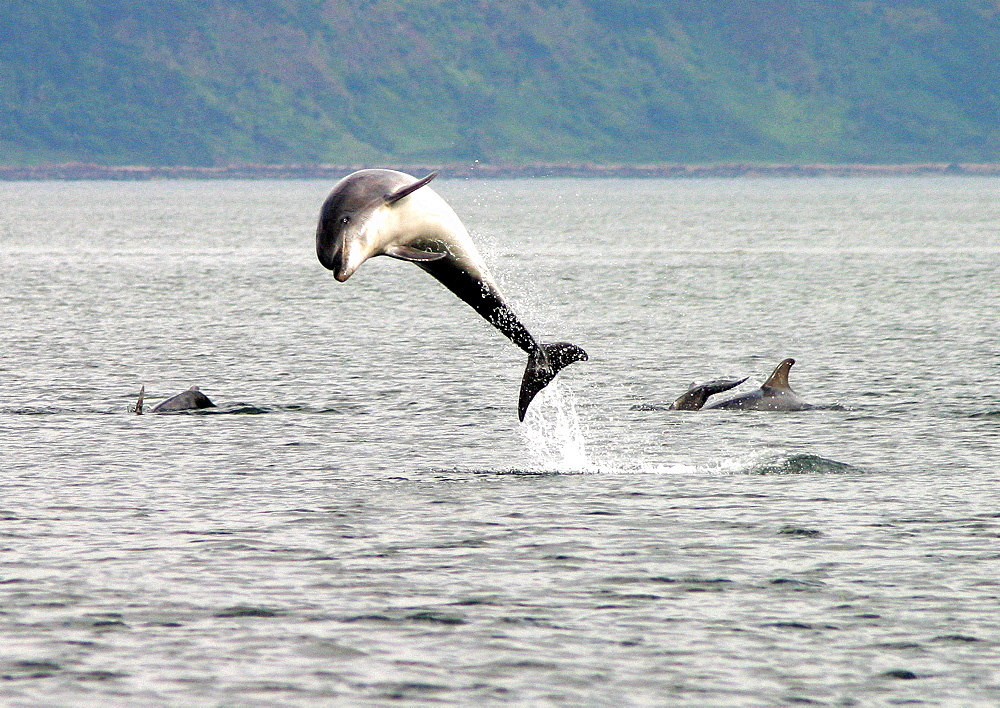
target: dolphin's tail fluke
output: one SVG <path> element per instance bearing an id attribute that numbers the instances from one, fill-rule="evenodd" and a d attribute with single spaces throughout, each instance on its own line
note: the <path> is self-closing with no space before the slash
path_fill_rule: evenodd
<path id="1" fill-rule="evenodd" d="M 566 366 L 577 361 L 585 361 L 589 358 L 587 354 L 582 348 L 569 343 L 562 342 L 542 345 L 531 353 L 522 380 L 519 398 L 518 411 L 519 420 L 523 422 L 527 410 L 535 395 L 552 381 L 558 372 Z"/>

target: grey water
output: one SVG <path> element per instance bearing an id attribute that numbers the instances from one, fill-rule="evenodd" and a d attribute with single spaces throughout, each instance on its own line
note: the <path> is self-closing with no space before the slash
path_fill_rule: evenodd
<path id="1" fill-rule="evenodd" d="M 518 424 L 515 401 L 525 356 L 466 306 L 413 265 L 378 257 L 341 285 L 315 259 L 313 237 L 318 210 L 331 184 L 319 181 L 9 182 L 0 184 L 0 698 L 3 705 L 789 705 L 1000 704 L 1000 180 L 988 178 L 435 181 L 434 186 L 460 213 L 515 309 L 540 340 L 575 342 L 592 357 L 563 371 Z M 753 389 L 788 355 L 797 360 L 789 381 L 814 410 L 785 413 L 663 410 L 695 380 L 750 376 L 735 393 Z M 136 416 L 128 411 L 143 384 L 150 405 L 197 384 L 219 407 L 193 413 Z"/>

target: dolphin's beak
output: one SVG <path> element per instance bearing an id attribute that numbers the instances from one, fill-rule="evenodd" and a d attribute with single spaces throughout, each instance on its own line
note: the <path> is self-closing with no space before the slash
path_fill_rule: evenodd
<path id="1" fill-rule="evenodd" d="M 345 253 L 343 242 L 336 247 L 331 252 L 327 251 L 320 255 L 320 260 L 323 266 L 332 271 L 335 278 L 338 282 L 344 282 L 348 280 L 352 274 L 356 271 L 359 264 L 352 264 Z"/>
<path id="2" fill-rule="evenodd" d="M 334 277 L 340 282 L 347 281 L 354 269 L 347 269 L 343 240 L 338 238 L 330 238 L 320 227 L 317 234 L 317 256 L 322 266 L 334 272 Z"/>
<path id="3" fill-rule="evenodd" d="M 335 279 L 342 282 L 349 276 L 342 276 L 343 266 L 342 248 L 331 249 L 323 248 L 317 248 L 317 254 L 318 258 L 323 267 L 334 272 Z"/>
<path id="4" fill-rule="evenodd" d="M 344 282 L 356 271 L 369 255 L 366 251 L 363 243 L 359 243 L 357 236 L 342 228 L 333 220 L 321 219 L 316 236 L 316 253 L 319 261 L 326 268 L 332 271 L 337 281 Z"/>
<path id="5" fill-rule="evenodd" d="M 346 282 L 353 273 L 353 269 L 349 269 L 338 262 L 337 267 L 334 268 L 334 277 L 339 282 Z"/>

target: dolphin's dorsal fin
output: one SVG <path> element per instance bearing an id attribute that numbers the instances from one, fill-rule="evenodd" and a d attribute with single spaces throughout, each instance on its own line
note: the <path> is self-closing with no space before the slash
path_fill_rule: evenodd
<path id="1" fill-rule="evenodd" d="M 400 188 L 385 195 L 385 203 L 391 204 L 407 196 L 418 189 L 426 185 L 437 176 L 438 171 L 434 171 L 425 177 L 409 185 Z"/>
<path id="2" fill-rule="evenodd" d="M 796 361 L 792 358 L 787 358 L 780 362 L 769 377 L 762 386 L 763 389 L 772 389 L 791 390 L 788 380 L 789 370 Z"/>
<path id="3" fill-rule="evenodd" d="M 425 262 L 438 260 L 445 257 L 446 253 L 427 251 L 403 245 L 395 245 L 388 247 L 385 251 L 385 255 L 402 260 L 414 262 Z"/>

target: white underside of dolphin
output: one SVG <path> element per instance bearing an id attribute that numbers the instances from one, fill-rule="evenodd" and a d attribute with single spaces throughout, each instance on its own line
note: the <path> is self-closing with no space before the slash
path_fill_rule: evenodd
<path id="1" fill-rule="evenodd" d="M 532 399 L 567 364 L 588 359 L 585 350 L 569 343 L 539 344 L 508 305 L 459 217 L 443 198 L 427 186 L 436 173 L 419 180 L 405 173 L 384 169 L 365 169 L 349 175 L 336 184 L 322 206 L 316 236 L 317 256 L 323 266 L 331 270 L 338 281 L 344 282 L 369 258 L 384 255 L 412 262 L 430 274 L 529 355 L 519 395 L 518 414 L 521 421 Z"/>

